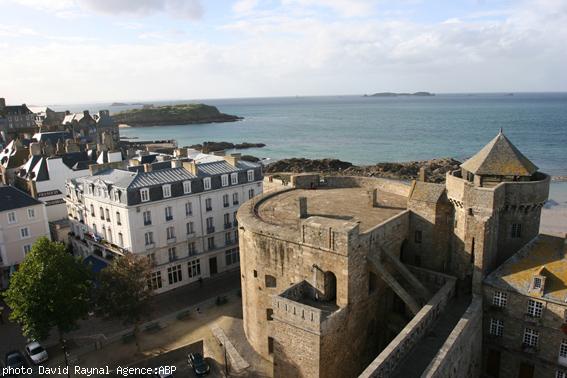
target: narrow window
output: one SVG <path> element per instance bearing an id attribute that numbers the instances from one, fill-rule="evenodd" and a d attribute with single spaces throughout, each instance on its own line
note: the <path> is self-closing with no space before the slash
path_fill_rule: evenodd
<path id="1" fill-rule="evenodd" d="M 268 288 L 272 288 L 277 286 L 277 281 L 275 277 L 271 275 L 265 275 L 265 286 Z"/>
<path id="2" fill-rule="evenodd" d="M 493 300 L 492 302 L 494 306 L 501 307 L 505 307 L 507 302 L 507 293 L 505 292 L 499 291 L 495 291 L 493 295 Z"/>
<path id="3" fill-rule="evenodd" d="M 184 180 L 183 185 L 184 194 L 190 194 L 191 192 L 191 181 L 185 181 Z"/>
<path id="4" fill-rule="evenodd" d="M 503 336 L 503 331 L 504 325 L 502 320 L 495 319 L 491 319 L 490 322 L 490 326 L 489 331 L 490 335 L 496 336 L 499 337 Z"/>
<path id="5" fill-rule="evenodd" d="M 254 181 L 254 171 L 252 170 L 248 170 L 247 173 L 248 182 L 250 182 Z"/>
<path id="6" fill-rule="evenodd" d="M 415 243 L 419 243 L 418 244 L 422 243 L 422 232 L 421 230 L 417 230 L 416 232 L 415 230 L 414 239 Z"/>
<path id="7" fill-rule="evenodd" d="M 116 217 L 117 225 L 121 225 L 121 219 L 120 212 L 116 212 Z"/>
<path id="8" fill-rule="evenodd" d="M 221 185 L 224 187 L 228 186 L 229 182 L 228 181 L 228 175 L 224 174 L 225 175 L 221 175 Z"/>
<path id="9" fill-rule="evenodd" d="M 165 185 L 163 185 L 162 188 L 163 197 L 166 198 L 172 197 L 171 196 L 171 185 L 169 184 Z"/>
<path id="10" fill-rule="evenodd" d="M 204 186 L 204 190 L 210 190 L 211 188 L 211 178 L 204 178 L 203 180 Z"/>
<path id="11" fill-rule="evenodd" d="M 231 184 L 234 185 L 238 184 L 238 173 L 232 173 L 231 176 Z"/>
<path id="12" fill-rule="evenodd" d="M 522 225 L 518 223 L 514 223 L 513 225 L 512 223 L 511 236 L 513 238 L 521 238 L 522 232 Z"/>
<path id="13" fill-rule="evenodd" d="M 150 200 L 149 193 L 149 189 L 147 188 L 145 188 L 140 190 L 141 200 L 141 202 L 148 202 Z"/>

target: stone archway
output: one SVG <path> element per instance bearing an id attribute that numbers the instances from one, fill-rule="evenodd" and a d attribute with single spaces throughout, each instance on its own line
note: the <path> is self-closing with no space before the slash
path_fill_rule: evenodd
<path id="1" fill-rule="evenodd" d="M 336 288 L 337 286 L 336 277 L 334 273 L 330 271 L 328 271 L 324 273 L 324 289 L 323 298 L 321 298 L 325 301 L 332 302 L 336 302 Z"/>

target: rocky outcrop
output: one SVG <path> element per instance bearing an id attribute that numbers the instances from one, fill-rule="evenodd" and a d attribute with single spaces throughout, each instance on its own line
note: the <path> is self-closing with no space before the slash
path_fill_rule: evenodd
<path id="1" fill-rule="evenodd" d="M 260 148 L 267 146 L 262 143 L 253 143 L 245 142 L 236 144 L 228 142 L 219 142 L 207 141 L 202 144 L 196 144 L 187 147 L 208 153 L 212 152 L 233 149 L 237 149 Z"/>
<path id="2" fill-rule="evenodd" d="M 230 122 L 241 120 L 242 118 L 237 116 L 221 113 L 216 107 L 203 104 L 183 104 L 179 105 L 172 105 L 155 107 L 151 106 L 145 106 L 141 109 L 133 109 L 113 114 L 113 118 L 116 123 L 128 125 L 132 127 L 171 125 L 181 125 L 205 123 Z"/>
<path id="3" fill-rule="evenodd" d="M 409 180 L 417 178 L 420 168 L 424 167 L 428 181 L 440 183 L 445 181 L 445 174 L 449 171 L 459 169 L 460 162 L 451 158 L 444 158 L 421 161 L 415 161 L 396 163 L 391 163 L 387 162 L 364 166 L 355 166 L 350 163 L 334 159 L 311 160 L 309 159 L 297 159 L 283 159 L 270 164 L 265 169 L 266 174 L 281 173 L 320 172 L 330 174 L 335 174 L 370 177 L 377 177 Z"/>

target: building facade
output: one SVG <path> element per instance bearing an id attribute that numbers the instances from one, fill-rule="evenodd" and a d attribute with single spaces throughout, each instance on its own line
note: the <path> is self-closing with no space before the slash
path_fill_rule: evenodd
<path id="1" fill-rule="evenodd" d="M 236 212 L 242 203 L 262 193 L 262 170 L 260 165 L 239 160 L 238 156 L 219 157 L 207 155 L 201 155 L 194 158 L 175 159 L 118 169 L 108 169 L 93 167 L 91 175 L 67 181 L 67 206 L 72 225 L 72 243 L 76 252 L 84 256 L 94 254 L 109 259 L 115 258 L 127 251 L 150 259 L 154 265 L 150 286 L 159 293 L 239 267 L 239 254 Z"/>
<path id="2" fill-rule="evenodd" d="M 0 130 L 2 132 L 4 141 L 6 143 L 21 135 L 30 138 L 37 130 L 37 126 L 35 122 L 35 115 L 25 104 L 19 105 L 6 105 L 6 102 L 4 98 L 0 98 L 0 117 L 4 117 L 4 130 Z"/>
<path id="3" fill-rule="evenodd" d="M 0 186 L 0 289 L 5 289 L 8 285 L 10 276 L 17 268 L 31 248 L 34 242 L 41 237 L 50 237 L 45 207 L 43 203 L 31 197 L 25 193 L 11 186 Z"/>

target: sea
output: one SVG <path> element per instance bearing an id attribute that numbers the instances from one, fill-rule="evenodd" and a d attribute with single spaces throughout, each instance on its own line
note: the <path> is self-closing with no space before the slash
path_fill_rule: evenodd
<path id="1" fill-rule="evenodd" d="M 381 162 L 396 162 L 444 157 L 452 157 L 462 161 L 478 151 L 502 130 L 515 145 L 544 172 L 557 177 L 567 177 L 567 93 L 465 93 L 461 94 L 437 94 L 430 96 L 366 97 L 362 95 L 311 97 L 298 96 L 275 98 L 209 99 L 146 102 L 156 105 L 187 103 L 204 103 L 215 106 L 222 112 L 243 117 L 241 122 L 131 128 L 120 128 L 121 137 L 143 140 L 175 139 L 180 147 L 210 141 L 265 143 L 266 147 L 237 151 L 267 159 L 278 159 L 294 157 L 317 158 L 334 158 L 360 165 Z M 143 106 L 141 104 L 113 106 L 109 103 L 53 105 L 54 110 L 80 111 L 87 109 L 93 112 L 106 108 L 112 113 Z M 555 203 L 553 208 L 567 210 L 567 182 L 554 182 L 551 190 Z"/>

